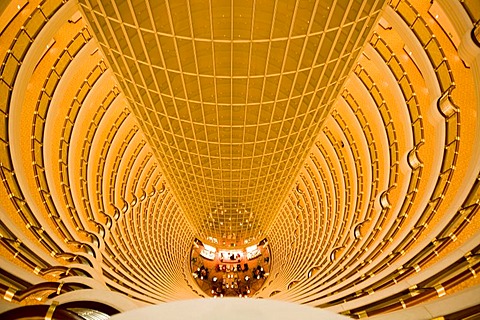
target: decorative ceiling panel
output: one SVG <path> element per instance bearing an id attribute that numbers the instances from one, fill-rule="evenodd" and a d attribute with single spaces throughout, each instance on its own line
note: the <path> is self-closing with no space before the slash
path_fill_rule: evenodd
<path id="1" fill-rule="evenodd" d="M 210 0 L 183 1 L 113 0 L 109 1 L 79 0 L 95 33 L 156 154 L 185 213 L 202 239 L 225 246 L 246 244 L 263 236 L 278 211 L 347 75 L 357 58 L 384 1 L 377 0 L 307 1 L 236 1 Z"/>

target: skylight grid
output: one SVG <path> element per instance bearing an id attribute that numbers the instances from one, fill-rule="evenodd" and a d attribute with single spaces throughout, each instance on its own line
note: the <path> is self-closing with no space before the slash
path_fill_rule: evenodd
<path id="1" fill-rule="evenodd" d="M 306 155 L 356 56 L 348 56 L 349 51 L 359 52 L 360 40 L 369 32 L 366 21 L 376 18 L 378 11 L 373 0 L 354 0 L 346 2 L 293 0 L 285 1 L 165 1 L 131 0 L 127 5 L 119 0 L 113 0 L 107 9 L 100 3 L 94 5 L 90 20 L 102 32 L 100 41 L 116 65 L 122 88 L 135 107 L 135 113 L 145 132 L 153 134 L 149 139 L 155 147 L 155 153 L 184 212 L 203 239 L 214 239 L 220 244 L 245 245 L 244 240 L 261 237 L 273 220 Z M 89 0 L 81 0 L 86 11 L 91 10 Z M 249 210 L 236 211 L 243 206 Z"/>

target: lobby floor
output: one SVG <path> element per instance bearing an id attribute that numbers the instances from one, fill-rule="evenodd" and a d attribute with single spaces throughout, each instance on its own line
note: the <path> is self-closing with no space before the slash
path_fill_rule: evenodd
<path id="1" fill-rule="evenodd" d="M 218 251 L 213 260 L 206 259 L 199 254 L 203 248 L 202 246 L 192 248 L 191 255 L 191 271 L 195 278 L 197 283 L 204 293 L 211 297 L 220 296 L 242 296 L 251 297 L 255 295 L 262 287 L 269 275 L 270 269 L 270 254 L 268 246 L 259 246 L 260 254 L 258 257 L 248 260 L 244 254 L 241 258 L 231 260 L 229 256 L 224 256 L 222 260 Z M 203 273 L 203 280 L 201 270 L 206 269 Z M 245 264 L 249 266 L 245 270 Z M 236 252 L 237 250 L 231 250 Z M 240 270 L 238 268 L 239 264 Z"/>

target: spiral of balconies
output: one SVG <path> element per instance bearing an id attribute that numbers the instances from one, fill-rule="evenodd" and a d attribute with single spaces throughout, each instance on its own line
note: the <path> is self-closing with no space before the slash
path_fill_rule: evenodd
<path id="1" fill-rule="evenodd" d="M 175 200 L 141 131 L 101 54 L 75 3 L 49 0 L 36 3 L 19 1 L 9 5 L 2 15 L 10 20 L 2 28 L 2 151 L 1 157 L 2 197 L 2 268 L 6 278 L 16 279 L 19 273 L 29 273 L 28 280 L 1 284 L 5 300 L 27 304 L 27 300 L 46 301 L 48 294 L 58 295 L 62 293 L 61 288 L 98 289 L 120 292 L 145 303 L 155 303 L 196 295 L 189 285 L 188 271 L 184 267 L 187 256 L 183 253 L 191 247 L 192 233 Z M 30 296 L 21 293 L 30 290 Z M 31 287 L 43 288 L 34 291 Z"/>
<path id="2" fill-rule="evenodd" d="M 457 52 L 461 39 L 454 39 L 451 19 L 442 3 L 412 5 L 405 1 L 392 1 L 385 10 L 379 23 L 364 49 L 363 55 L 351 74 L 300 174 L 281 215 L 269 235 L 275 262 L 271 287 L 264 287 L 265 295 L 333 310 L 357 318 L 416 307 L 417 317 L 428 315 L 429 302 L 434 306 L 436 298 L 457 293 L 467 286 L 475 286 L 477 269 L 478 241 L 472 241 L 479 226 L 474 218 L 478 209 L 478 166 L 471 152 L 477 154 L 475 119 L 463 114 L 473 115 L 471 108 L 478 81 L 474 76 L 464 77 L 472 69 L 471 62 L 459 59 Z M 479 303 L 475 298 L 468 303 Z"/>
<path id="3" fill-rule="evenodd" d="M 478 208 L 480 200 L 479 128 L 480 49 L 477 34 L 480 9 L 474 1 L 389 1 L 339 94 L 280 210 L 266 232 L 271 251 L 271 273 L 255 297 L 285 300 L 327 309 L 356 318 L 377 316 L 431 318 L 472 309 L 479 304 L 479 229 Z M 92 300 L 122 311 L 149 304 L 204 296 L 190 275 L 188 258 L 195 232 L 185 216 L 131 108 L 99 46 L 74 1 L 46 0 L 41 1 L 11 0 L 0 12 L 0 149 L 0 233 L 1 311 L 42 304 L 45 312 L 67 312 L 72 303 L 88 309 Z M 115 313 L 105 306 L 104 313 Z"/>

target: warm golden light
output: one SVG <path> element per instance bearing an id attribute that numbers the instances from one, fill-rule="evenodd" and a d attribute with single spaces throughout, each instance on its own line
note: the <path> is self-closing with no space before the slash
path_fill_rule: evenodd
<path id="1" fill-rule="evenodd" d="M 278 1 L 142 1 L 112 1 L 112 6 L 100 3 L 93 5 L 88 1 L 81 1 L 87 18 L 99 31 L 97 35 L 146 133 L 186 214 L 202 239 L 221 245 L 244 245 L 260 238 L 270 225 L 290 186 L 345 78 L 351 68 L 384 1 Z"/>

